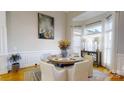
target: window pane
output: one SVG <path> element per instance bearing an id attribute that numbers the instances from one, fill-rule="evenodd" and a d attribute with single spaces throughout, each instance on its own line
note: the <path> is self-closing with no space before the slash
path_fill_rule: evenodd
<path id="1" fill-rule="evenodd" d="M 80 53 L 81 47 L 81 29 L 79 28 L 73 28 L 73 35 L 72 44 L 73 52 L 76 53 Z"/>
<path id="2" fill-rule="evenodd" d="M 100 33 L 102 32 L 102 26 L 100 25 L 96 25 L 98 26 L 90 27 L 86 28 L 84 32 L 84 35 L 90 35 Z"/>
<path id="3" fill-rule="evenodd" d="M 91 25 L 89 25 L 85 28 L 84 33 L 83 39 L 84 37 L 85 39 L 85 50 L 90 51 L 96 51 L 98 48 L 100 51 L 101 47 L 101 39 L 102 35 L 101 37 L 102 32 L 101 34 L 102 30 L 102 26 L 100 21 L 99 23 Z"/>

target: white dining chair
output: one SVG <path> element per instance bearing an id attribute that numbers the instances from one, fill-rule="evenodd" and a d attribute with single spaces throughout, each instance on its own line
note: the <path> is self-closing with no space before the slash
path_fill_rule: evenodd
<path id="1" fill-rule="evenodd" d="M 78 62 L 74 64 L 75 65 L 70 68 L 68 68 L 67 72 L 68 70 L 68 80 L 71 81 L 81 81 L 88 80 L 88 67 L 89 63 L 86 61 L 82 61 L 84 62 Z"/>
<path id="2" fill-rule="evenodd" d="M 84 60 L 88 60 L 89 62 L 89 67 L 88 76 L 91 77 L 93 76 L 93 57 L 90 55 L 85 55 L 84 58 Z"/>
<path id="3" fill-rule="evenodd" d="M 41 75 L 41 80 L 44 81 L 66 81 L 67 79 L 67 74 L 66 70 L 62 69 L 56 69 L 56 67 L 52 64 L 44 62 L 42 62 L 40 63 Z"/>
<path id="4" fill-rule="evenodd" d="M 46 53 L 42 54 L 42 60 L 47 61 L 48 61 L 48 57 L 51 56 L 51 53 Z"/>

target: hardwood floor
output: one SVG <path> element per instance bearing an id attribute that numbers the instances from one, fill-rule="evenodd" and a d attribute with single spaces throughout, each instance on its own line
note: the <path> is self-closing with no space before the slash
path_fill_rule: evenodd
<path id="1" fill-rule="evenodd" d="M 10 72 L 7 74 L 0 75 L 0 81 L 24 81 L 24 73 L 28 71 L 30 71 L 36 68 L 36 66 L 32 66 L 32 67 L 23 68 L 16 72 Z M 112 74 L 110 71 L 103 67 L 94 67 L 94 69 L 96 69 L 102 72 L 109 74 L 108 79 L 108 80 L 117 81 L 123 81 L 124 80 L 124 76 L 120 76 L 115 74 Z"/>
<path id="2" fill-rule="evenodd" d="M 109 75 L 108 78 L 110 81 L 124 81 L 124 76 L 119 76 L 121 75 L 114 74 L 110 71 L 104 67 L 95 67 L 94 65 L 94 69 L 96 69 L 100 71 L 108 74 Z"/>
<path id="3" fill-rule="evenodd" d="M 35 66 L 31 66 L 33 67 L 22 68 L 18 71 L 16 72 L 10 72 L 7 74 L 0 75 L 0 80 L 3 81 L 23 81 L 24 79 L 24 73 L 28 71 L 30 71 L 35 68 Z"/>

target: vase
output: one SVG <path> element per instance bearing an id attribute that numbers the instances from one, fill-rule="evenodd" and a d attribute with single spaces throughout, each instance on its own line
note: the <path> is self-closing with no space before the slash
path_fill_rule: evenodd
<path id="1" fill-rule="evenodd" d="M 20 64 L 18 63 L 13 63 L 12 66 L 12 71 L 14 72 L 19 70 L 20 66 Z"/>
<path id="2" fill-rule="evenodd" d="M 61 53 L 62 57 L 65 57 L 63 58 L 67 57 L 68 54 L 67 49 L 61 49 Z"/>

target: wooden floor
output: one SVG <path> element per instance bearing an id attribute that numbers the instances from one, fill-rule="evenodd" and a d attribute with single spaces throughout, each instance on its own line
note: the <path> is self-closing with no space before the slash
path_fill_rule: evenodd
<path id="1" fill-rule="evenodd" d="M 110 71 L 104 67 L 95 67 L 94 65 L 94 69 L 96 69 L 100 71 L 108 74 L 109 75 L 108 78 L 110 81 L 124 81 L 124 76 L 119 75 L 115 74 L 114 74 Z"/>
<path id="2" fill-rule="evenodd" d="M 7 74 L 0 75 L 0 81 L 23 81 L 24 79 L 24 73 L 28 71 L 30 71 L 36 67 L 34 66 L 32 67 L 23 68 L 16 72 L 10 72 Z"/>
<path id="3" fill-rule="evenodd" d="M 24 73 L 28 71 L 32 71 L 31 70 L 36 68 L 36 66 L 31 67 L 23 68 L 16 72 L 11 72 L 7 74 L 1 75 L 0 76 L 0 81 L 24 81 Z M 123 76 L 119 76 L 115 74 L 112 74 L 110 71 L 103 67 L 94 67 L 94 69 L 96 69 L 102 72 L 109 74 L 108 78 L 110 79 L 108 80 L 117 81 L 123 81 L 124 79 L 124 77 Z"/>

